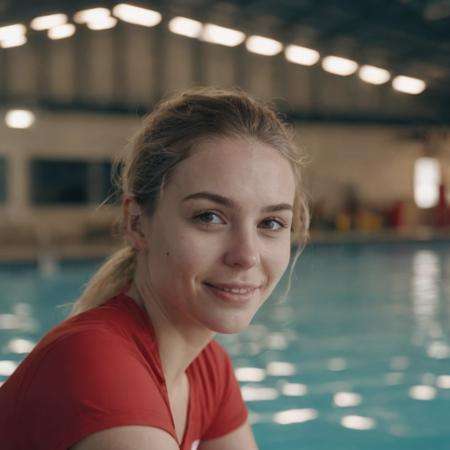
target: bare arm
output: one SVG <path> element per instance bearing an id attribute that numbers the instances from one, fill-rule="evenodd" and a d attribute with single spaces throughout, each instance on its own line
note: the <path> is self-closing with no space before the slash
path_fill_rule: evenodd
<path id="1" fill-rule="evenodd" d="M 222 437 L 201 442 L 198 450 L 239 450 L 243 449 L 248 450 L 258 450 L 258 448 L 249 422 L 247 420 L 241 427 Z"/>
<path id="2" fill-rule="evenodd" d="M 89 435 L 67 450 L 162 450 L 179 450 L 179 446 L 173 437 L 168 433 L 160 428 L 145 426 L 123 426 L 106 429 Z"/>

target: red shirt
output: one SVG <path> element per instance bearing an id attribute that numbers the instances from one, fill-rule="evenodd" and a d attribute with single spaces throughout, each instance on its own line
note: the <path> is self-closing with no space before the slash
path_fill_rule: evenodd
<path id="1" fill-rule="evenodd" d="M 0 388 L 0 441 L 2 450 L 65 450 L 90 434 L 108 428 L 127 425 L 145 425 L 161 428 L 177 439 L 153 327 L 146 310 L 122 292 L 101 305 L 64 321 L 49 331 Z M 186 430 L 180 446 L 180 450 L 195 450 L 202 439 L 212 439 L 229 433 L 244 423 L 248 414 L 229 356 L 219 343 L 213 339 L 186 369 L 190 392 Z"/>

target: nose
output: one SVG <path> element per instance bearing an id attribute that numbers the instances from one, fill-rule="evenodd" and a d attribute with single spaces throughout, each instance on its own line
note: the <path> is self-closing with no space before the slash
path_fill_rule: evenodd
<path id="1" fill-rule="evenodd" d="M 226 264 L 233 267 L 240 267 L 246 269 L 253 267 L 255 265 L 259 264 L 260 258 L 260 254 L 258 246 L 258 238 L 255 233 L 247 229 L 242 229 L 240 230 L 236 230 L 231 239 L 224 257 Z"/>

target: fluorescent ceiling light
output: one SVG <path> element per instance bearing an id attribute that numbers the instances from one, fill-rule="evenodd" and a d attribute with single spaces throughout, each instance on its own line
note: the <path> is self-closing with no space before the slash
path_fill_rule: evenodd
<path id="1" fill-rule="evenodd" d="M 19 35 L 17 36 L 13 36 L 7 39 L 4 39 L 0 41 L 0 47 L 3 48 L 10 48 L 17 47 L 23 45 L 27 42 L 27 38 L 23 35 Z"/>
<path id="2" fill-rule="evenodd" d="M 101 7 L 95 8 L 82 10 L 78 12 L 74 15 L 74 21 L 81 24 L 90 22 L 97 21 L 110 16 L 110 12 L 109 9 Z"/>
<path id="3" fill-rule="evenodd" d="M 246 48 L 251 52 L 262 55 L 271 56 L 278 54 L 283 48 L 282 44 L 278 41 L 261 36 L 253 35 L 248 38 L 246 42 Z"/>
<path id="4" fill-rule="evenodd" d="M 335 56 L 326 56 L 322 61 L 322 68 L 326 71 L 333 74 L 341 76 L 347 76 L 353 74 L 357 70 L 358 66 L 356 62 L 349 59 L 344 58 Z"/>
<path id="5" fill-rule="evenodd" d="M 33 30 L 40 31 L 50 29 L 50 28 L 64 24 L 67 22 L 67 14 L 56 14 L 41 16 L 35 18 L 31 21 L 30 26 Z"/>
<path id="6" fill-rule="evenodd" d="M 97 19 L 96 20 L 87 22 L 87 27 L 92 30 L 101 30 L 110 29 L 114 27 L 117 23 L 117 19 L 111 16 L 107 17 L 105 17 Z"/>
<path id="7" fill-rule="evenodd" d="M 319 52 L 315 50 L 300 46 L 296 45 L 288 45 L 285 50 L 285 56 L 287 60 L 293 63 L 309 66 L 313 65 L 319 60 L 320 56 Z"/>
<path id="8" fill-rule="evenodd" d="M 426 87 L 426 83 L 422 80 L 410 77 L 400 75 L 394 78 L 392 84 L 393 88 L 398 91 L 410 94 L 415 94 L 413 95 L 419 94 L 424 91 Z"/>
<path id="9" fill-rule="evenodd" d="M 48 30 L 47 34 L 50 39 L 54 39 L 54 40 L 66 38 L 72 36 L 75 32 L 75 27 L 73 24 L 67 23 L 69 24 L 65 24 L 55 27 L 54 27 Z"/>
<path id="10" fill-rule="evenodd" d="M 192 38 L 196 38 L 200 37 L 202 30 L 202 23 L 198 21 L 183 17 L 176 17 L 171 19 L 168 25 L 170 31 L 174 33 Z"/>
<path id="11" fill-rule="evenodd" d="M 378 85 L 385 83 L 390 79 L 390 74 L 387 70 L 377 67 L 369 65 L 363 65 L 360 69 L 358 74 L 361 80 L 365 81 L 365 82 L 373 84 Z"/>
<path id="12" fill-rule="evenodd" d="M 222 45 L 230 47 L 234 47 L 242 43 L 245 38 L 245 34 L 237 30 L 219 26 L 214 24 L 208 23 L 204 25 L 202 34 L 201 39 L 208 42 Z"/>
<path id="13" fill-rule="evenodd" d="M 22 24 L 12 24 L 14 25 L 3 26 L 5 27 L 0 27 L 0 41 L 4 40 L 13 39 L 17 37 L 18 36 L 22 36 L 24 35 L 26 31 L 26 27 Z"/>
<path id="14" fill-rule="evenodd" d="M 35 119 L 34 115 L 31 111 L 27 110 L 22 110 L 18 109 L 16 110 L 11 110 L 7 112 L 5 118 L 5 122 L 8 127 L 13 128 L 23 129 L 28 128 L 33 124 Z"/>
<path id="15" fill-rule="evenodd" d="M 144 26 L 148 27 L 152 27 L 160 23 L 162 19 L 161 14 L 157 12 L 152 10 L 123 3 L 122 3 L 115 6 L 112 11 L 114 15 L 123 21 L 130 23 Z"/>

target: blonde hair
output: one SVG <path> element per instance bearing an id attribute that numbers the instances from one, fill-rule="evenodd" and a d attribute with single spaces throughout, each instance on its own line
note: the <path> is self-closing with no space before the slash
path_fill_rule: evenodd
<path id="1" fill-rule="evenodd" d="M 118 193 L 132 195 L 150 218 L 153 214 L 162 190 L 169 181 L 174 167 L 183 160 L 189 157 L 191 151 L 200 140 L 209 137 L 234 137 L 251 138 L 273 147 L 291 162 L 296 184 L 293 222 L 291 232 L 291 243 L 298 248 L 291 267 L 286 297 L 290 289 L 293 268 L 309 237 L 310 214 L 306 194 L 302 184 L 301 170 L 306 160 L 295 144 L 293 127 L 287 124 L 271 105 L 255 99 L 239 88 L 225 89 L 206 87 L 185 90 L 159 102 L 151 113 L 145 117 L 141 128 L 131 140 L 124 153 L 113 160 L 112 180 Z M 123 237 L 124 219 L 122 215 L 115 224 L 115 231 L 122 240 L 124 245 L 109 257 L 87 283 L 82 294 L 73 304 L 69 317 L 98 306 L 118 293 L 132 281 L 136 265 L 137 252 Z"/>

